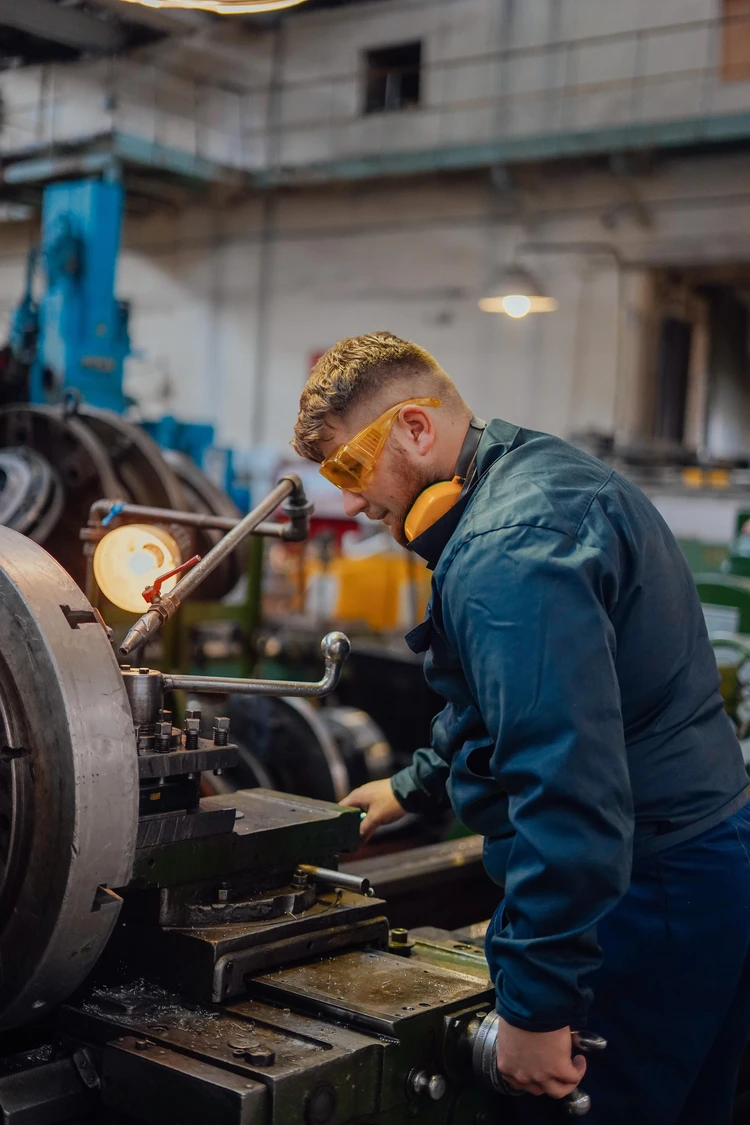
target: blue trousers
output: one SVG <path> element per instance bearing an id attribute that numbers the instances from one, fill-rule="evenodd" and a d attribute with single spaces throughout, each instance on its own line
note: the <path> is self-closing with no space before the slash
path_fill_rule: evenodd
<path id="1" fill-rule="evenodd" d="M 750 804 L 718 826 L 691 841 L 635 863 L 629 892 L 599 926 L 598 933 L 604 956 L 602 967 L 590 978 L 595 995 L 588 1028 L 606 1037 L 609 1047 L 599 1055 L 588 1055 L 588 1071 L 580 1086 L 593 1097 L 587 1125 L 730 1125 L 739 1062 L 750 1037 Z M 552 1098 L 527 1096 L 509 1101 L 520 1125 L 571 1120 Z"/>

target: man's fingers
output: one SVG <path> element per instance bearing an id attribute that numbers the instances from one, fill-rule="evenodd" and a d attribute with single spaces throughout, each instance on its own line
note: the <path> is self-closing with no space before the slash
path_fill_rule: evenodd
<path id="1" fill-rule="evenodd" d="M 560 1099 L 566 1096 L 576 1088 L 585 1074 L 587 1065 L 586 1060 L 582 1055 L 577 1055 L 571 1061 L 570 1067 L 559 1068 L 557 1073 L 553 1075 L 545 1085 L 545 1093 L 552 1098 Z"/>
<path id="2" fill-rule="evenodd" d="M 368 840 L 380 823 L 378 819 L 373 813 L 369 813 L 362 821 L 360 827 L 360 836 L 365 843 Z"/>
<path id="3" fill-rule="evenodd" d="M 562 1099 L 572 1092 L 578 1085 L 577 1081 L 573 1083 L 567 1082 L 561 1082 L 551 1078 L 545 1085 L 544 1092 L 546 1095 L 554 1099 Z"/>
<path id="4" fill-rule="evenodd" d="M 340 805 L 347 807 L 351 807 L 363 809 L 367 808 L 369 804 L 368 800 L 361 795 L 361 790 L 354 790 L 339 802 Z"/>
<path id="5" fill-rule="evenodd" d="M 557 1069 L 555 1074 L 536 1077 L 520 1073 L 514 1076 L 503 1072 L 503 1077 L 506 1083 L 510 1088 L 523 1091 L 533 1095 L 540 1095 L 545 1094 L 555 1099 L 564 1098 L 576 1088 L 586 1072 L 586 1061 L 583 1056 L 578 1055 L 570 1061 L 570 1066 L 560 1065 Z"/>
<path id="6" fill-rule="evenodd" d="M 536 1096 L 540 1096 L 545 1092 L 544 1087 L 541 1083 L 528 1079 L 519 1081 L 507 1075 L 503 1074 L 502 1076 L 507 1086 L 514 1090 Z"/>

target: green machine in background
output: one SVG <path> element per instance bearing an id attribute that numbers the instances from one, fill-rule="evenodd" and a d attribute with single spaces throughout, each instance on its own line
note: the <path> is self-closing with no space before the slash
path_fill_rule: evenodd
<path id="1" fill-rule="evenodd" d="M 717 572 L 695 574 L 695 579 L 711 639 L 716 652 L 722 683 L 721 688 L 727 711 L 735 724 L 740 741 L 744 741 L 750 733 L 750 512 L 742 511 L 737 514 L 734 538 L 728 554 Z M 750 765 L 750 738 L 747 747 L 743 746 L 746 760 Z"/>

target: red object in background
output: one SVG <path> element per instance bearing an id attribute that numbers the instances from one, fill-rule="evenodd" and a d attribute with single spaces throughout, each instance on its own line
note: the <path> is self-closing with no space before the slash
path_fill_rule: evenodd
<path id="1" fill-rule="evenodd" d="M 348 532 L 360 530 L 360 525 L 354 520 L 347 518 L 338 519 L 324 518 L 317 519 L 313 516 L 310 522 L 310 541 L 323 534 L 331 534 L 335 540 L 337 548 L 341 548 L 343 535 Z"/>
<path id="2" fill-rule="evenodd" d="M 319 360 L 326 354 L 327 349 L 322 350 L 309 353 L 309 359 L 308 374 Z"/>

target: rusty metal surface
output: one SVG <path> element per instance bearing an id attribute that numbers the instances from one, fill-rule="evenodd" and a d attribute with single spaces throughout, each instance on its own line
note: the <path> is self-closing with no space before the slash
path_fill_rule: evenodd
<path id="1" fill-rule="evenodd" d="M 98 991 L 83 1006 L 65 1008 L 62 1023 L 67 1034 L 87 1037 L 105 1050 L 106 1103 L 131 1114 L 135 1108 L 143 1120 L 179 1125 L 227 1123 L 288 1125 L 309 1120 L 306 1110 L 323 1083 L 336 1091 L 335 1121 L 348 1121 L 377 1111 L 381 1094 L 383 1044 L 358 1032 L 255 1001 L 245 1001 L 219 1009 L 187 1004 L 177 995 L 138 982 L 129 986 Z M 238 1106 L 236 1092 L 254 1090 L 252 1098 Z M 127 1102 L 128 1087 L 139 1084 L 137 1100 Z"/>
<path id="2" fill-rule="evenodd" d="M 479 988 L 476 979 L 458 972 L 425 964 L 416 968 L 409 960 L 386 952 L 373 950 L 357 950 L 317 962 L 283 969 L 257 977 L 252 983 L 253 995 L 279 1003 L 294 1003 L 346 1021 L 355 1027 L 394 1036 L 402 1023 L 432 1023 L 431 1015 L 437 1008 L 443 1016 L 477 999 L 491 999 L 492 990 Z"/>
<path id="3" fill-rule="evenodd" d="M 111 952 L 112 957 L 124 959 L 135 971 L 153 977 L 156 968 L 160 980 L 172 988 L 182 990 L 186 996 L 206 1002 L 217 1002 L 245 994 L 249 976 L 273 967 L 315 956 L 323 956 L 341 948 L 367 944 L 383 947 L 387 945 L 388 925 L 383 913 L 383 903 L 378 900 L 344 892 L 331 891 L 319 897 L 315 904 L 299 916 L 285 915 L 273 919 L 199 926 L 175 925 L 160 927 L 150 922 L 130 921 L 125 931 L 116 933 Z"/>

